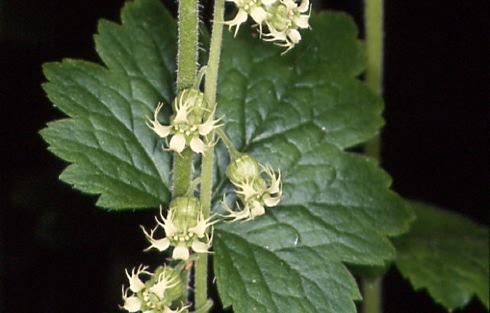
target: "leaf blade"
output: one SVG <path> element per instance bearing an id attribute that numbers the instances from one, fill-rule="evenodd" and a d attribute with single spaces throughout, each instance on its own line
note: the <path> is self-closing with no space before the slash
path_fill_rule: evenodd
<path id="1" fill-rule="evenodd" d="M 476 295 L 486 308 L 489 309 L 489 255 L 488 242 L 489 232 L 487 227 L 475 223 L 459 215 L 422 203 L 410 202 L 417 217 L 410 231 L 402 237 L 396 239 L 395 243 L 399 252 L 396 264 L 403 276 L 409 279 L 415 289 L 426 289 L 434 300 L 450 311 L 463 307 L 468 304 L 472 297 Z"/>
<path id="2" fill-rule="evenodd" d="M 361 299 L 359 291 L 345 264 L 382 265 L 394 258 L 395 251 L 388 238 L 402 233 L 407 230 L 412 215 L 400 199 L 389 190 L 390 178 L 378 168 L 373 160 L 341 151 L 367 140 L 378 132 L 383 123 L 381 117 L 382 101 L 353 77 L 362 71 L 364 58 L 353 23 L 343 14 L 326 13 L 316 18 L 312 16 L 312 27 L 317 31 L 323 27 L 327 32 L 305 33 L 305 40 L 283 58 L 278 57 L 277 49 L 244 36 L 232 42 L 231 36 L 226 36 L 218 98 L 218 116 L 226 115 L 226 132 L 240 150 L 250 153 L 261 162 L 267 162 L 280 169 L 283 180 L 283 198 L 278 207 L 270 208 L 267 213 L 246 225 L 218 226 L 216 230 L 214 266 L 220 295 L 225 305 L 231 305 L 236 313 L 255 312 L 288 312 L 292 306 L 299 312 L 355 313 L 354 301 Z M 283 286 L 284 273 L 281 269 L 281 264 L 289 266 L 287 272 L 296 277 L 287 286 L 287 297 L 269 290 L 266 285 Z M 259 282 L 244 278 L 238 283 L 229 281 L 229 277 L 236 277 L 244 268 L 250 277 L 265 272 L 270 274 Z M 310 284 L 302 284 L 303 273 L 313 273 Z M 226 160 L 224 153 L 218 151 L 218 160 Z M 321 269 L 322 265 L 331 271 L 324 274 Z M 248 294 L 244 291 L 257 289 L 261 291 Z M 338 51 L 329 51 L 329 46 L 338 47 Z M 262 257 L 268 260 L 265 265 L 259 262 Z M 224 171 L 225 164 L 221 164 L 220 172 Z"/>
<path id="3" fill-rule="evenodd" d="M 381 116 L 383 105 L 381 99 L 353 77 L 361 72 L 364 65 L 364 53 L 361 45 L 356 37 L 355 24 L 344 14 L 325 13 L 311 19 L 312 27 L 319 30 L 318 32 L 305 32 L 305 40 L 283 57 L 278 56 L 278 49 L 248 36 L 239 36 L 235 38 L 226 33 L 224 39 L 223 63 L 220 69 L 218 104 L 219 114 L 227 117 L 227 130 L 238 148 L 245 147 L 251 142 L 267 138 L 309 123 L 317 125 L 325 131 L 325 140 L 342 149 L 348 148 L 363 142 L 377 134 L 383 123 Z M 297 118 L 289 120 L 284 119 L 283 108 Z M 235 118 L 237 108 L 244 112 L 242 120 Z M 331 45 L 340 50 L 328 50 Z M 267 128 L 263 123 L 267 118 Z"/>
<path id="4" fill-rule="evenodd" d="M 99 23 L 99 33 L 96 37 L 97 50 L 108 68 L 93 63 L 67 59 L 62 62 L 45 64 L 43 70 L 48 82 L 43 85 L 49 99 L 62 111 L 72 118 L 68 121 L 50 123 L 47 128 L 40 132 L 54 154 L 72 163 L 59 178 L 85 193 L 100 195 L 97 205 L 112 209 L 128 209 L 156 207 L 161 203 L 169 201 L 172 154 L 161 150 L 162 141 L 156 137 L 146 125 L 146 117 L 151 116 L 158 101 L 165 100 L 168 104 L 173 97 L 173 82 L 175 78 L 175 57 L 176 23 L 159 1 L 143 0 L 126 4 L 121 13 L 123 24 L 119 25 L 104 20 Z M 170 105 L 166 105 L 165 112 L 169 115 Z M 161 41 L 155 40 L 156 36 L 161 36 Z"/>

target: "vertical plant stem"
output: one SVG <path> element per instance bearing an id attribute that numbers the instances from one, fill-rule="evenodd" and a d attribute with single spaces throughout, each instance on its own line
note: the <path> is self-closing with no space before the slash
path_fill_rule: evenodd
<path id="1" fill-rule="evenodd" d="M 192 150 L 187 148 L 180 154 L 174 152 L 173 172 L 174 182 L 173 193 L 173 197 L 183 196 L 187 191 L 191 183 L 193 170 L 192 157 L 193 157 Z"/>
<path id="2" fill-rule="evenodd" d="M 210 118 L 214 118 L 214 113 L 216 106 L 216 95 L 220 56 L 223 28 L 224 4 L 225 0 L 215 0 L 214 6 L 213 23 L 207 74 L 206 74 L 204 94 L 207 101 L 210 114 Z M 208 149 L 203 155 L 201 167 L 201 189 L 200 198 L 202 206 L 204 218 L 209 216 L 211 204 L 212 184 L 214 149 Z M 195 267 L 195 286 L 196 292 L 195 303 L 197 309 L 205 305 L 207 300 L 207 278 L 208 256 L 203 254 L 197 259 Z M 214 135 L 213 131 L 206 140 L 213 141 Z"/>
<path id="3" fill-rule="evenodd" d="M 199 21 L 198 10 L 198 0 L 187 0 L 183 1 L 179 1 L 179 11 L 178 16 L 179 34 L 178 47 L 177 66 L 178 70 L 177 75 L 177 90 L 180 91 L 184 89 L 189 88 L 193 85 L 196 76 L 198 55 L 198 25 Z M 180 154 L 174 153 L 173 177 L 174 181 L 173 196 L 180 196 L 185 194 L 189 187 L 192 180 L 192 152 L 188 147 Z"/>
<path id="4" fill-rule="evenodd" d="M 382 300 L 380 292 L 382 288 L 382 279 L 378 278 L 373 281 L 363 280 L 362 286 L 364 302 L 363 300 L 363 313 L 378 313 L 382 312 Z"/>
<path id="5" fill-rule="evenodd" d="M 184 1 L 179 1 L 178 25 L 179 29 L 178 50 L 178 60 L 177 87 L 178 91 L 192 87 L 197 72 L 198 50 L 198 31 L 199 17 L 198 0 L 186 0 Z"/>
<path id="6" fill-rule="evenodd" d="M 382 95 L 383 52 L 383 0 L 365 0 L 364 3 L 366 41 L 367 53 L 366 84 L 377 94 Z M 382 313 L 382 276 L 373 281 L 364 278 L 362 282 L 363 296 L 363 313 Z M 379 135 L 367 142 L 364 148 L 365 154 L 374 158 L 380 161 L 380 150 L 381 144 L 380 135 Z"/>
<path id="7" fill-rule="evenodd" d="M 383 62 L 383 0 L 365 0 L 365 9 L 364 7 L 365 17 L 366 47 L 367 51 L 366 83 L 373 91 L 382 96 L 382 84 Z M 365 146 L 365 152 L 366 154 L 379 160 L 380 158 L 380 137 L 378 136 L 369 141 Z"/>

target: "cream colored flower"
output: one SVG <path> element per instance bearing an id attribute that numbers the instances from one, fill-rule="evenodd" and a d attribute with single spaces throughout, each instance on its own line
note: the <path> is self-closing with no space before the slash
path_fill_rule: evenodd
<path id="1" fill-rule="evenodd" d="M 162 215 L 162 210 L 160 207 L 160 215 L 161 221 L 156 218 L 157 222 L 157 226 L 149 233 L 142 227 L 145 234 L 151 245 L 146 250 L 154 248 L 160 251 L 164 251 L 173 245 L 172 258 L 177 259 L 188 260 L 190 253 L 190 249 L 197 253 L 207 253 L 211 247 L 212 237 L 208 233 L 207 229 L 216 222 L 211 222 L 212 217 L 205 219 L 202 213 L 202 209 L 199 200 L 194 197 L 179 197 L 172 200 L 166 218 Z M 165 234 L 165 238 L 156 239 L 154 235 L 158 228 L 163 228 Z"/>
<path id="2" fill-rule="evenodd" d="M 262 33 L 265 41 L 272 41 L 279 45 L 287 48 L 282 54 L 286 53 L 301 41 L 301 35 L 298 29 L 310 27 L 309 20 L 311 8 L 309 0 L 303 0 L 299 6 L 294 0 L 281 0 L 270 8 L 270 15 L 266 22 L 269 32 L 267 33 Z"/>
<path id="3" fill-rule="evenodd" d="M 122 308 L 129 312 L 157 313 L 166 312 L 181 312 L 187 307 L 172 309 L 171 307 L 175 300 L 179 299 L 183 295 L 184 287 L 179 275 L 176 271 L 169 267 L 161 266 L 153 273 L 146 271 L 147 266 L 140 266 L 137 270 L 133 269 L 130 276 L 126 269 L 126 274 L 130 282 L 130 287 L 125 289 L 123 285 L 122 290 L 122 296 L 124 303 Z M 142 274 L 148 275 L 148 279 L 144 282 L 138 276 Z M 129 295 L 130 291 L 133 294 Z"/>
<path id="4" fill-rule="evenodd" d="M 224 208 L 229 214 L 225 216 L 234 219 L 231 221 L 243 220 L 245 221 L 252 220 L 256 217 L 265 214 L 265 206 L 270 207 L 276 206 L 279 202 L 282 196 L 282 185 L 280 172 L 276 175 L 270 165 L 260 166 L 261 170 L 259 172 L 259 164 L 254 158 L 247 154 L 243 154 L 229 165 L 226 171 L 227 176 L 236 187 L 236 194 L 243 204 L 242 208 L 237 202 L 238 211 L 233 210 L 223 201 Z"/>
<path id="5" fill-rule="evenodd" d="M 226 1 L 235 3 L 238 8 L 238 12 L 234 19 L 224 22 L 230 28 L 235 27 L 235 37 L 241 24 L 247 21 L 249 15 L 256 22 L 259 29 L 259 32 L 265 41 L 271 41 L 280 46 L 288 48 L 281 54 L 284 54 L 301 41 L 301 35 L 298 29 L 310 28 L 309 20 L 311 9 L 310 0 L 303 0 L 299 3 L 294 0 L 226 0 Z M 266 24 L 268 31 L 264 32 L 263 28 Z"/>
<path id="6" fill-rule="evenodd" d="M 175 113 L 171 118 L 170 125 L 162 125 L 158 120 L 158 115 L 163 106 L 163 103 L 159 103 L 154 113 L 153 119 L 148 118 L 147 124 L 159 137 L 164 138 L 171 137 L 168 143 L 168 149 L 181 153 L 188 145 L 194 152 L 202 154 L 210 147 L 214 145 L 214 142 L 209 142 L 204 138 L 215 129 L 222 125 L 218 125 L 221 118 L 217 119 L 211 118 L 215 115 L 213 111 L 206 120 L 204 117 L 206 110 L 206 105 L 203 94 L 197 90 L 192 88 L 183 90 L 174 101 L 174 106 Z"/>
<path id="7" fill-rule="evenodd" d="M 140 274 L 144 274 L 151 275 L 153 274 L 145 270 L 149 267 L 140 265 L 137 270 L 134 267 L 131 273 L 131 276 L 126 269 L 126 275 L 129 279 L 130 285 L 129 289 L 134 292 L 138 292 L 144 288 L 145 286 L 144 284 L 139 277 Z"/>
<path id="8" fill-rule="evenodd" d="M 123 285 L 122 296 L 124 303 L 122 307 L 123 308 L 129 312 L 137 312 L 141 310 L 142 302 L 138 297 L 133 295 L 128 297 L 128 289 L 124 290 L 124 286 Z"/>
<path id="9" fill-rule="evenodd" d="M 154 294 L 161 298 L 163 298 L 165 295 L 166 290 L 175 286 L 178 284 L 178 280 L 176 276 L 171 277 L 173 276 L 167 275 L 169 274 L 164 271 L 158 275 L 158 277 L 156 283 L 150 287 L 148 289 L 149 292 Z"/>
<path id="10" fill-rule="evenodd" d="M 239 9 L 237 14 L 234 19 L 224 22 L 224 24 L 229 26 L 229 29 L 236 27 L 234 35 L 236 36 L 237 33 L 241 24 L 247 21 L 249 14 L 257 24 L 261 31 L 262 25 L 267 18 L 269 14 L 267 10 L 274 3 L 279 0 L 225 0 L 229 2 L 234 2 Z"/>

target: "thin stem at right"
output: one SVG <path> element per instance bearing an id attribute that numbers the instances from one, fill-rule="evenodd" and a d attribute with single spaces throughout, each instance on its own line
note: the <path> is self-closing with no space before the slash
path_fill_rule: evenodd
<path id="1" fill-rule="evenodd" d="M 364 301 L 363 302 L 363 313 L 382 313 L 382 297 L 380 291 L 382 287 L 382 279 L 381 277 L 374 280 L 370 280 L 364 279 L 362 282 L 362 288 Z"/>
<path id="2" fill-rule="evenodd" d="M 383 0 L 365 0 L 364 3 L 366 40 L 367 58 L 366 77 L 365 82 L 374 92 L 381 96 L 382 92 L 383 56 Z M 362 279 L 363 300 L 363 313 L 382 313 L 382 276 L 373 280 L 365 278 Z M 369 156 L 381 162 L 381 142 L 380 135 L 378 135 L 366 143 L 364 147 L 364 153 Z"/>
<path id="3" fill-rule="evenodd" d="M 383 38 L 384 34 L 383 29 L 383 0 L 366 0 L 364 9 L 365 15 L 366 47 L 367 52 L 366 83 L 371 89 L 379 95 L 382 95 L 383 52 Z M 365 146 L 365 154 L 374 158 L 380 160 L 380 150 L 381 144 L 379 135 L 369 141 Z"/>
<path id="4" fill-rule="evenodd" d="M 207 73 L 206 74 L 204 93 L 205 98 L 208 104 L 208 108 L 211 116 L 207 117 L 213 119 L 216 107 L 216 100 L 217 84 L 219 68 L 223 28 L 224 8 L 224 4 L 225 0 L 215 0 L 214 5 L 213 26 L 212 30 Z M 210 213 L 213 180 L 214 148 L 212 147 L 205 152 L 202 158 L 201 171 L 201 192 L 200 197 L 203 217 L 207 219 Z M 207 276 L 208 258 L 207 254 L 201 254 L 198 258 L 195 264 L 195 305 L 197 309 L 202 308 L 206 312 L 205 306 L 208 302 L 207 286 L 208 282 Z M 214 131 L 207 136 L 208 141 L 214 141 Z"/>

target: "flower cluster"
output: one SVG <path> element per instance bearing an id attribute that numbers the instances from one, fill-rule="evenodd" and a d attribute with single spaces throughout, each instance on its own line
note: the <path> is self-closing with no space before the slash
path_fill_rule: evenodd
<path id="1" fill-rule="evenodd" d="M 221 125 L 218 125 L 219 119 L 213 119 L 213 111 L 205 121 L 204 116 L 207 111 L 205 98 L 203 93 L 198 90 L 193 88 L 189 88 L 180 92 L 173 103 L 173 107 L 175 114 L 171 116 L 170 125 L 161 125 L 157 118 L 158 114 L 163 106 L 163 103 L 159 103 L 154 113 L 153 119 L 148 118 L 147 124 L 160 138 L 166 138 L 171 135 L 172 136 L 168 145 L 168 149 L 181 153 L 188 145 L 194 152 L 203 154 L 209 147 L 213 146 L 214 142 L 208 142 L 206 137 L 210 132 Z"/>
<path id="2" fill-rule="evenodd" d="M 147 266 L 139 266 L 137 270 L 134 267 L 130 275 L 126 269 L 126 274 L 129 281 L 129 287 L 125 289 L 123 285 L 122 296 L 124 303 L 122 308 L 129 312 L 160 313 L 180 313 L 188 308 L 184 306 L 179 308 L 175 303 L 184 294 L 184 286 L 179 275 L 174 269 L 165 266 L 161 266 L 153 273 L 149 272 Z M 140 277 L 143 275 L 150 277 L 144 283 Z M 178 307 L 173 309 L 170 307 Z"/>
<path id="3" fill-rule="evenodd" d="M 236 27 L 235 34 L 236 35 L 241 24 L 247 20 L 249 14 L 259 27 L 259 31 L 264 40 L 274 42 L 280 46 L 286 47 L 285 53 L 295 46 L 301 39 L 301 35 L 298 29 L 309 28 L 309 20 L 311 8 L 309 0 L 301 0 L 300 5 L 294 0 L 227 0 L 235 3 L 239 9 L 237 14 L 234 19 L 224 22 L 230 27 Z M 263 25 L 267 26 L 269 32 L 263 32 Z"/>
<path id="4" fill-rule="evenodd" d="M 207 253 L 211 246 L 212 238 L 212 231 L 210 236 L 206 230 L 215 223 L 210 221 L 212 217 L 204 219 L 200 202 L 196 197 L 177 197 L 172 200 L 166 217 L 165 219 L 160 208 L 160 213 L 161 221 L 156 218 L 157 226 L 149 233 L 142 227 L 145 234 L 151 245 L 146 250 L 153 248 L 163 251 L 172 246 L 174 247 L 172 258 L 177 259 L 188 260 L 190 253 L 189 248 L 198 253 Z M 160 239 L 154 238 L 154 233 L 161 227 L 165 232 L 165 237 Z"/>
<path id="5" fill-rule="evenodd" d="M 240 220 L 251 220 L 258 216 L 262 215 L 266 212 L 264 206 L 272 207 L 278 204 L 282 195 L 282 187 L 280 173 L 276 176 L 273 170 L 269 164 L 262 166 L 251 156 L 247 154 L 242 154 L 229 165 L 226 171 L 227 176 L 233 184 L 237 187 L 236 194 L 243 204 L 243 209 L 238 205 L 239 211 L 233 211 L 224 203 L 225 208 L 229 214 L 227 217 L 233 218 L 233 221 Z"/>

